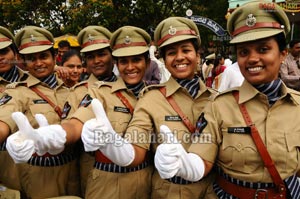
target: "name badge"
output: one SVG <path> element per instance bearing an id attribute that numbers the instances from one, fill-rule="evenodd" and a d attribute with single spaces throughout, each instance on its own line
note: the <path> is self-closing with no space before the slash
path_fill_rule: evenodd
<path id="1" fill-rule="evenodd" d="M 37 99 L 39 100 L 33 100 L 34 104 L 47 104 L 48 102 L 47 101 L 42 99 Z"/>
<path id="2" fill-rule="evenodd" d="M 229 127 L 228 129 L 228 133 L 241 134 L 250 134 L 251 132 L 251 128 L 249 127 Z"/>
<path id="3" fill-rule="evenodd" d="M 165 121 L 181 121 L 183 120 L 179 117 L 181 116 L 165 116 Z"/>
<path id="4" fill-rule="evenodd" d="M 128 108 L 115 106 L 114 109 L 115 113 L 116 112 L 129 113 L 130 113 L 130 112 Z"/>

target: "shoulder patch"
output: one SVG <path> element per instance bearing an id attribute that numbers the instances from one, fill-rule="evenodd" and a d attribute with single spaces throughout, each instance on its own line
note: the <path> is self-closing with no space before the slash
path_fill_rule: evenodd
<path id="1" fill-rule="evenodd" d="M 88 94 L 86 94 L 81 101 L 78 107 L 78 108 L 81 107 L 87 107 L 91 102 L 93 98 Z"/>
<path id="2" fill-rule="evenodd" d="M 92 87 L 96 88 L 94 87 L 99 88 L 102 86 L 108 86 L 112 87 L 112 83 L 111 85 L 112 82 L 100 81 L 96 81 L 98 82 L 94 82 L 92 86 Z"/>
<path id="3" fill-rule="evenodd" d="M 26 85 L 26 83 L 24 82 L 15 82 L 11 83 L 7 85 L 6 84 L 6 89 L 13 89 L 17 87 L 18 86 L 22 85 Z"/>
<path id="4" fill-rule="evenodd" d="M 202 112 L 198 119 L 196 123 L 196 129 L 194 134 L 192 135 L 195 136 L 199 137 L 203 130 L 207 125 L 207 121 L 204 116 L 204 113 Z"/>
<path id="5" fill-rule="evenodd" d="M 1 97 L 0 100 L 0 106 L 4 105 L 5 104 L 12 99 L 12 97 L 8 95 L 5 95 Z"/>
<path id="6" fill-rule="evenodd" d="M 146 93 L 151 90 L 157 89 L 161 87 L 163 87 L 166 85 L 164 84 L 155 84 L 147 86 L 141 90 L 139 94 L 139 99 L 141 97 Z"/>
<path id="7" fill-rule="evenodd" d="M 67 102 L 64 104 L 63 111 L 61 118 L 64 119 L 67 117 L 71 109 L 71 107 L 69 103 Z"/>

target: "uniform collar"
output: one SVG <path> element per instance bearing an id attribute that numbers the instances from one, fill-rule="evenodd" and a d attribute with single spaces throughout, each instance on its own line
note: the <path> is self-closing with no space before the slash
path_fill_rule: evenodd
<path id="1" fill-rule="evenodd" d="M 260 94 L 260 92 L 247 81 L 245 79 L 244 81 L 241 86 L 241 87 L 237 88 L 239 89 L 239 104 L 242 103 L 244 103 L 250 100 L 255 97 L 255 96 Z M 291 99 L 292 102 L 298 105 L 300 104 L 300 92 L 294 90 L 289 88 L 282 82 L 281 88 L 281 92 L 282 94 L 280 98 L 280 99 L 287 98 Z"/>
<path id="2" fill-rule="evenodd" d="M 173 95 L 176 91 L 180 89 L 185 89 L 171 76 L 167 82 L 165 83 L 166 87 L 166 97 Z M 201 78 L 199 81 L 200 86 L 200 90 L 199 90 L 197 95 L 195 99 L 200 96 L 204 93 L 206 92 L 213 93 L 212 91 L 207 88 L 205 84 L 201 81 Z"/>
<path id="3" fill-rule="evenodd" d="M 31 87 L 39 84 L 43 84 L 44 83 L 40 81 L 40 80 L 33 76 L 29 73 L 28 72 L 28 77 L 26 81 L 27 85 L 27 87 Z M 63 82 L 61 79 L 57 78 L 56 74 L 55 77 L 57 81 L 57 87 L 56 85 L 55 89 L 59 87 L 63 86 L 64 83 Z"/>

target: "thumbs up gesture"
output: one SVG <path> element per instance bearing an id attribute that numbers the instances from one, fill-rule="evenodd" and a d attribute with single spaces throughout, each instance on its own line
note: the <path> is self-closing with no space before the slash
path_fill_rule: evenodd
<path id="1" fill-rule="evenodd" d="M 157 147 L 154 159 L 155 166 L 160 175 L 162 179 L 166 179 L 174 177 L 175 175 L 183 178 L 190 181 L 197 181 L 201 179 L 204 175 L 204 171 L 205 167 L 203 160 L 198 155 L 191 153 L 187 153 L 183 147 L 178 141 L 171 131 L 167 126 L 163 125 L 160 128 L 160 132 L 164 138 L 164 142 Z"/>
<path id="2" fill-rule="evenodd" d="M 134 160 L 135 154 L 133 146 L 125 140 L 118 134 L 114 130 L 111 124 L 106 115 L 105 111 L 101 102 L 97 99 L 93 99 L 91 103 L 93 111 L 96 117 L 92 119 L 85 122 L 83 126 L 81 137 L 84 145 L 85 151 L 92 151 L 101 150 L 102 153 L 113 162 L 118 165 L 123 166 L 127 166 Z"/>
<path id="3" fill-rule="evenodd" d="M 96 117 L 85 122 L 83 126 L 81 137 L 82 140 L 84 144 L 85 151 L 95 151 L 104 146 L 109 141 L 108 138 L 107 133 L 110 133 L 115 134 L 115 133 L 107 117 L 104 109 L 102 104 L 99 100 L 95 99 L 93 99 L 91 103 L 92 107 L 92 109 Z"/>
<path id="4" fill-rule="evenodd" d="M 27 118 L 23 113 L 19 112 L 13 112 L 12 117 L 18 127 L 19 130 L 8 137 L 6 147 L 8 152 L 13 159 L 17 163 L 27 162 L 35 151 L 39 155 L 43 155 L 47 152 L 53 155 L 59 153 L 64 150 L 64 144 L 66 140 L 66 134 L 60 125 L 49 125 L 47 120 L 44 115 L 40 114 L 36 114 L 35 117 L 40 127 L 38 129 L 34 129 L 29 122 Z"/>
<path id="5" fill-rule="evenodd" d="M 39 136 L 32 127 L 29 122 L 27 118 L 23 113 L 19 112 L 14 112 L 12 115 L 13 120 L 15 121 L 19 129 L 20 130 L 11 135 L 7 138 L 7 142 L 6 147 L 8 152 L 15 162 L 16 163 L 22 163 L 27 162 L 35 151 L 35 144 L 34 144 L 39 138 Z"/>

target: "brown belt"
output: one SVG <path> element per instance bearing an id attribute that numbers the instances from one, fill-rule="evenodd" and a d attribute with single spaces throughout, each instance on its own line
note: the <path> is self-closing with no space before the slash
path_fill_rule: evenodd
<path id="1" fill-rule="evenodd" d="M 230 182 L 222 177 L 223 176 L 218 175 L 216 179 L 217 184 L 226 192 L 231 195 L 242 199 L 283 199 L 287 197 L 279 193 L 276 189 L 276 188 L 256 189 L 249 188 L 241 186 L 235 184 Z"/>
<path id="2" fill-rule="evenodd" d="M 99 150 L 95 152 L 95 159 L 97 162 L 108 163 L 114 163 L 109 159 Z"/>

